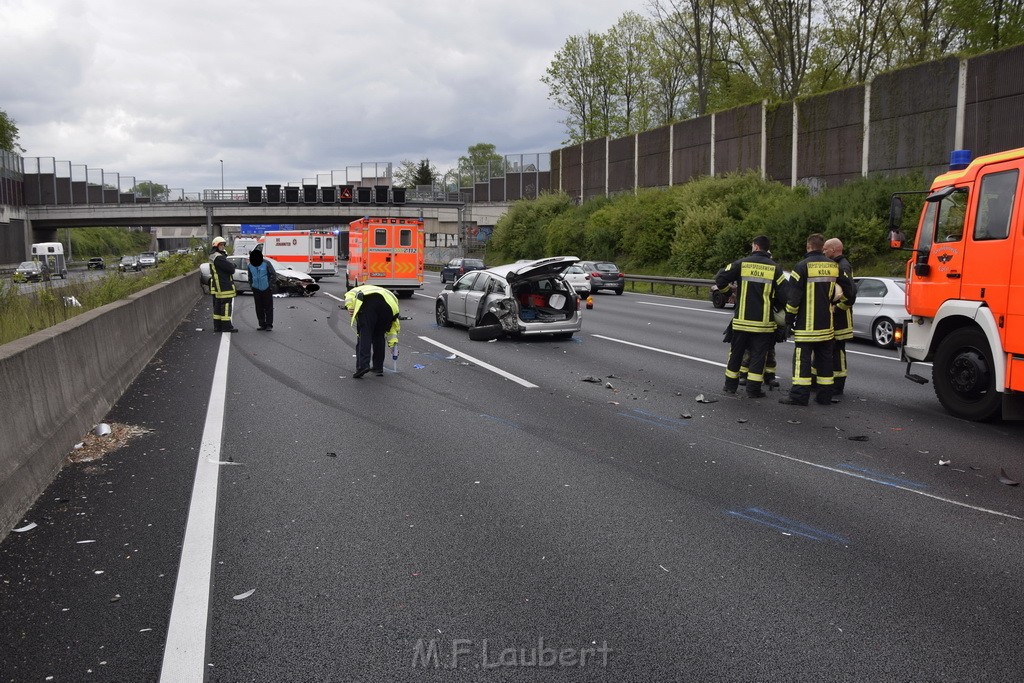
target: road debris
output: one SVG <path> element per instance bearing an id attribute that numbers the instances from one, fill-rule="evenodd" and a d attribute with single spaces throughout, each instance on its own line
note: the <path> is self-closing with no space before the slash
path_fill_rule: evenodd
<path id="1" fill-rule="evenodd" d="M 18 533 L 24 533 L 29 531 L 37 527 L 37 523 L 33 522 L 19 528 L 12 529 L 13 532 Z"/>
<path id="2" fill-rule="evenodd" d="M 854 436 L 848 437 L 848 440 L 860 442 L 865 442 L 869 440 L 869 437 L 865 435 Z"/>
<path id="3" fill-rule="evenodd" d="M 1003 484 L 1009 486 L 1018 486 L 1020 482 L 1009 477 L 1004 468 L 1001 468 L 1000 473 L 999 481 Z"/>
<path id="4" fill-rule="evenodd" d="M 595 383 L 601 383 L 602 381 L 600 378 L 592 376 L 585 376 L 580 380 L 584 382 Z"/>
<path id="5" fill-rule="evenodd" d="M 254 588 L 246 592 L 233 596 L 233 600 L 243 600 L 249 597 L 254 594 L 256 589 Z"/>
<path id="6" fill-rule="evenodd" d="M 946 466 L 950 465 L 952 461 L 950 460 L 945 460 L 939 459 L 937 464 L 940 466 Z"/>
<path id="7" fill-rule="evenodd" d="M 696 402 L 700 403 L 709 404 L 717 402 L 717 399 L 711 398 L 707 398 L 702 394 L 698 394 L 695 398 Z"/>
<path id="8" fill-rule="evenodd" d="M 83 439 L 81 448 L 74 449 L 68 456 L 69 462 L 80 463 L 95 461 L 110 453 L 123 447 L 133 438 L 150 433 L 152 430 L 140 427 L 118 423 L 109 423 L 110 433 L 106 436 L 98 436 L 92 432 L 88 433 Z"/>

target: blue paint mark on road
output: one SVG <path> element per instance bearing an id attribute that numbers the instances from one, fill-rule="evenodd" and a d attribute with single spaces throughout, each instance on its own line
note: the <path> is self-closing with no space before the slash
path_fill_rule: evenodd
<path id="1" fill-rule="evenodd" d="M 860 467 L 848 464 L 841 464 L 838 468 L 857 472 L 874 482 L 891 486 L 900 486 L 918 490 L 923 490 L 929 488 L 926 484 L 890 475 L 867 468 Z"/>
<path id="2" fill-rule="evenodd" d="M 491 415 L 487 414 L 480 414 L 480 417 L 486 419 L 506 425 L 516 429 L 521 429 L 520 425 L 506 419 Z"/>
<path id="3" fill-rule="evenodd" d="M 850 544 L 848 540 L 843 537 L 816 528 L 804 523 L 784 517 L 756 507 L 752 507 L 741 511 L 733 510 L 726 510 L 729 515 L 779 530 L 783 532 L 817 541 L 830 541 L 846 545 Z"/>

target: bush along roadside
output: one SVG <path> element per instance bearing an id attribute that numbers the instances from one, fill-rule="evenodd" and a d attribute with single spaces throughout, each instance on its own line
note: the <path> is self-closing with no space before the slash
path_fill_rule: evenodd
<path id="1" fill-rule="evenodd" d="M 156 284 L 194 271 L 205 260 L 202 254 L 173 255 L 153 269 L 140 273 L 122 273 L 112 270 L 98 280 L 61 282 L 51 281 L 41 289 L 23 294 L 17 285 L 7 280 L 0 280 L 0 345 L 7 343 L 49 327 L 87 311 L 118 301 Z"/>

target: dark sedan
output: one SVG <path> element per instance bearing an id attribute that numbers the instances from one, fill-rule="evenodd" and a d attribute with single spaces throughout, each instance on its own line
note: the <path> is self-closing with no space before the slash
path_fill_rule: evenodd
<path id="1" fill-rule="evenodd" d="M 453 282 L 466 273 L 472 271 L 485 269 L 484 263 L 481 259 L 465 258 L 453 258 L 440 271 L 441 282 L 445 283 L 449 281 Z"/>

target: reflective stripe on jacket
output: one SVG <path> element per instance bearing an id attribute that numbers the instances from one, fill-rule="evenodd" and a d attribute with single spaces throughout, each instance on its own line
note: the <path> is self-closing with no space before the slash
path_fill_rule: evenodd
<path id="1" fill-rule="evenodd" d="M 365 296 L 371 294 L 377 294 L 383 297 L 388 304 L 393 314 L 393 319 L 386 333 L 388 347 L 397 344 L 400 328 L 398 300 L 394 293 L 387 289 L 374 285 L 361 285 L 347 291 L 345 295 L 345 308 L 352 311 L 352 319 L 349 325 L 354 326 Z"/>
<path id="2" fill-rule="evenodd" d="M 211 267 L 210 292 L 216 298 L 235 298 L 236 292 L 232 276 L 235 271 L 234 267 L 224 254 L 215 249 L 210 255 Z"/>
<path id="3" fill-rule="evenodd" d="M 853 338 L 852 308 L 852 297 L 856 291 L 847 292 L 843 300 L 835 304 L 833 312 L 833 324 L 836 340 L 849 340 Z M 852 266 L 845 256 L 839 255 L 835 260 L 839 268 L 840 276 L 852 282 Z"/>
<path id="4" fill-rule="evenodd" d="M 797 314 L 793 337 L 795 342 L 814 342 L 825 341 L 835 338 L 832 323 L 832 307 L 836 283 L 840 276 L 839 265 L 819 251 L 807 253 L 805 258 L 796 265 L 790 275 L 786 310 L 787 314 Z"/>
<path id="5" fill-rule="evenodd" d="M 749 255 L 726 266 L 716 275 L 715 282 L 721 292 L 728 292 L 734 284 L 739 283 L 732 326 L 734 330 L 758 333 L 775 332 L 776 326 L 773 315 L 773 309 L 780 309 L 784 304 L 781 295 L 785 278 L 782 268 L 763 252 L 755 251 Z"/>

